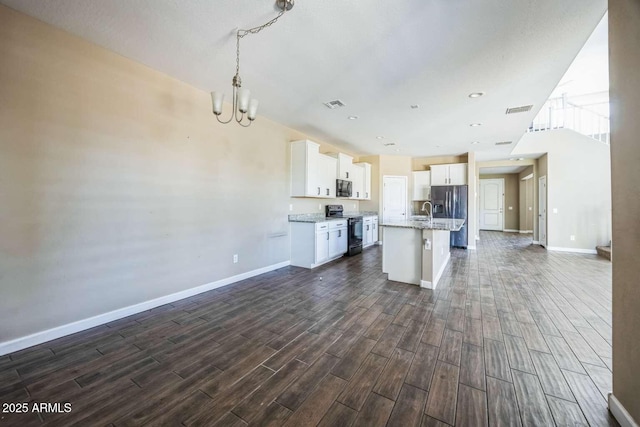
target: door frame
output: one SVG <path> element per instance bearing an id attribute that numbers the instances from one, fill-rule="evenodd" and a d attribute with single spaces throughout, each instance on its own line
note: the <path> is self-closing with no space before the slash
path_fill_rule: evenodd
<path id="1" fill-rule="evenodd" d="M 478 222 L 478 229 L 482 231 L 481 225 L 482 211 L 483 213 L 482 206 L 482 198 L 483 194 L 482 189 L 482 181 L 502 181 L 502 221 L 501 230 L 486 230 L 489 231 L 500 231 L 504 232 L 505 226 L 505 218 L 506 214 L 505 209 L 506 199 L 505 178 L 485 178 L 487 179 L 480 178 L 478 184 L 480 189 L 479 194 L 479 204 L 478 202 L 479 210 L 479 214 L 480 216 Z"/>
<path id="2" fill-rule="evenodd" d="M 547 199 L 547 184 L 546 175 L 538 178 L 538 191 L 539 195 L 538 200 L 538 241 L 539 245 L 546 248 L 548 240 L 548 223 L 547 218 L 548 214 Z M 541 224 L 545 225 L 544 226 L 544 238 L 543 240 L 542 229 Z M 544 205 L 540 202 L 544 202 Z"/>
<path id="3" fill-rule="evenodd" d="M 384 222 L 386 220 L 385 207 L 385 191 L 386 179 L 391 178 L 395 179 L 399 178 L 404 180 L 404 185 L 405 189 L 404 194 L 404 213 L 405 219 L 408 219 L 409 206 L 408 205 L 408 176 L 384 175 L 383 174 L 382 181 L 381 201 L 382 207 L 382 217 Z"/>

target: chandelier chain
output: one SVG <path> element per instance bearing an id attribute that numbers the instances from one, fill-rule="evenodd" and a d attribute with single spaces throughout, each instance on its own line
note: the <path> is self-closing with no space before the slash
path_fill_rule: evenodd
<path id="1" fill-rule="evenodd" d="M 264 24 L 247 30 L 241 29 L 237 30 L 236 45 L 236 75 L 239 75 L 240 59 L 240 39 L 250 34 L 256 34 L 277 22 L 279 18 L 283 16 L 286 11 L 286 7 L 284 7 L 282 11 L 275 17 L 269 21 Z"/>

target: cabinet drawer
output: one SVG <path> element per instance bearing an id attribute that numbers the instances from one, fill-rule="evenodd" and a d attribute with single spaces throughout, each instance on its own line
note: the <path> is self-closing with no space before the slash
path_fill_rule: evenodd
<path id="1" fill-rule="evenodd" d="M 371 224 L 373 221 L 373 217 L 364 217 L 363 221 L 365 225 L 366 224 Z"/>
<path id="2" fill-rule="evenodd" d="M 347 228 L 347 220 L 340 220 L 338 221 L 332 221 L 328 223 L 329 225 L 329 229 Z"/>
<path id="3" fill-rule="evenodd" d="M 316 223 L 315 228 L 316 232 L 323 231 L 325 231 L 329 229 L 329 223 L 327 222 L 323 222 L 321 223 Z"/>

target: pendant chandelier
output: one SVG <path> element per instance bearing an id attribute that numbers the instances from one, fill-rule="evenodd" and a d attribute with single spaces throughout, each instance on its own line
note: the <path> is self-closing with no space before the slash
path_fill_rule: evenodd
<path id="1" fill-rule="evenodd" d="M 219 122 L 225 124 L 229 123 L 234 120 L 243 127 L 249 127 L 256 117 L 258 105 L 257 99 L 251 99 L 249 90 L 242 88 L 242 82 L 239 74 L 240 68 L 240 40 L 250 34 L 256 34 L 275 23 L 286 12 L 293 8 L 295 0 L 277 0 L 277 7 L 281 10 L 275 18 L 260 26 L 246 30 L 238 29 L 236 36 L 236 73 L 232 80 L 233 94 L 233 109 L 231 117 L 225 121 L 219 119 L 222 112 L 224 93 L 215 91 L 211 93 L 213 108 L 213 113 Z M 245 115 L 248 121 L 245 121 Z"/>

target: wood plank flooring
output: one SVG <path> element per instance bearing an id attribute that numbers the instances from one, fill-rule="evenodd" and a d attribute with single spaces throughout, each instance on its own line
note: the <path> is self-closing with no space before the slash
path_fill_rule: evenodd
<path id="1" fill-rule="evenodd" d="M 71 402 L 70 413 L 32 412 L 0 415 L 0 425 L 58 425 L 311 426 L 485 426 L 618 425 L 607 411 L 606 394 L 611 388 L 611 263 L 596 256 L 549 252 L 530 244 L 530 237 L 498 232 L 482 232 L 477 251 L 453 250 L 451 261 L 436 291 L 389 281 L 381 271 L 381 248 L 373 247 L 356 257 L 345 258 L 313 270 L 288 267 L 0 358 L 0 402 L 58 403 Z"/>

